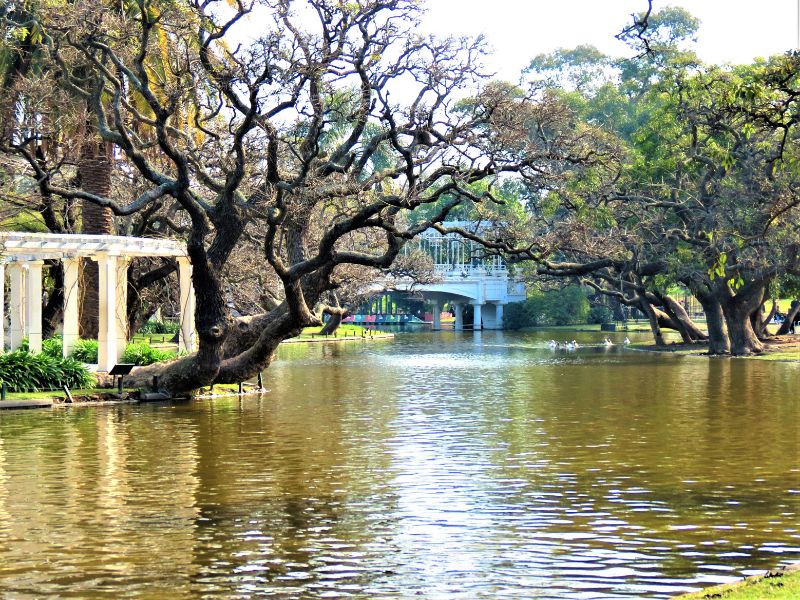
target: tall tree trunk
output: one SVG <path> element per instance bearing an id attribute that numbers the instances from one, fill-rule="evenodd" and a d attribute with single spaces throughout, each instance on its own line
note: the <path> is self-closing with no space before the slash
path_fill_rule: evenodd
<path id="1" fill-rule="evenodd" d="M 791 328 L 792 324 L 797 317 L 798 313 L 800 313 L 800 299 L 795 299 L 792 303 L 790 309 L 787 314 L 785 319 L 778 330 L 776 335 L 784 335 L 788 334 Z"/>
<path id="2" fill-rule="evenodd" d="M 752 326 L 751 316 L 753 312 L 761 306 L 764 290 L 764 286 L 754 286 L 749 290 L 742 290 L 722 303 L 730 341 L 731 354 L 739 356 L 763 352 L 763 344 L 758 338 Z"/>
<path id="3" fill-rule="evenodd" d="M 81 149 L 78 167 L 82 189 L 98 196 L 110 197 L 112 190 L 112 157 L 113 145 L 99 140 L 90 135 Z M 82 261 L 80 288 L 81 292 L 80 305 L 80 337 L 97 340 L 99 324 L 99 277 L 97 263 L 87 258 Z M 114 234 L 113 212 L 108 208 L 83 200 L 81 207 L 82 225 L 81 232 L 87 234 L 101 234 L 110 235 Z"/>
<path id="4" fill-rule="evenodd" d="M 753 313 L 752 318 L 754 331 L 759 339 L 763 340 L 770 335 L 767 328 L 777 312 L 777 301 L 773 297 L 770 311 L 768 313 L 764 311 L 764 303 Z"/>
<path id="5" fill-rule="evenodd" d="M 708 332 L 709 350 L 709 354 L 714 355 L 730 354 L 731 348 L 727 326 L 723 310 L 719 301 L 712 296 L 703 294 L 702 297 L 697 296 L 704 311 L 706 318 Z"/>
<path id="6" fill-rule="evenodd" d="M 56 330 L 57 325 L 61 320 L 63 315 L 64 289 L 63 269 L 60 261 L 50 265 L 50 277 L 53 282 L 53 289 L 49 296 L 42 310 L 42 335 L 44 339 L 52 337 Z"/>
<path id="7" fill-rule="evenodd" d="M 18 83 L 27 75 L 31 68 L 34 49 L 30 33 L 21 44 L 17 51 L 11 53 L 11 62 L 0 76 L 2 80 L 0 87 L 0 138 L 4 143 L 11 139 L 17 127 L 17 104 L 19 97 Z"/>
<path id="8" fill-rule="evenodd" d="M 658 317 L 653 307 L 643 294 L 641 295 L 639 305 L 647 317 L 657 346 L 665 346 L 665 341 L 659 324 Z"/>

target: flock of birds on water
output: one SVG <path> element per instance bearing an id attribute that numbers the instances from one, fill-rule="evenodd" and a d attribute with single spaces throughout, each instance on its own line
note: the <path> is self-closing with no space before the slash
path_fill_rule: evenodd
<path id="1" fill-rule="evenodd" d="M 561 350 L 572 351 L 578 349 L 580 346 L 578 342 L 574 340 L 571 341 L 561 342 L 551 339 L 548 343 L 548 347 L 552 350 Z M 610 347 L 615 345 L 613 341 L 607 337 L 603 341 L 602 346 Z M 623 345 L 626 346 L 631 343 L 628 337 L 626 336 L 623 341 Z"/>

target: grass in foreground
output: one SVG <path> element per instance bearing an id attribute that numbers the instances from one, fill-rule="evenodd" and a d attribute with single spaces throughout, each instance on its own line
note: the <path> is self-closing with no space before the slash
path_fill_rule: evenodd
<path id="1" fill-rule="evenodd" d="M 800 598 L 800 571 L 796 570 L 777 576 L 760 576 L 750 577 L 741 582 L 716 586 L 692 593 L 679 596 L 680 600 L 709 600 L 713 599 L 726 600 L 760 600 L 764 599 L 787 600 Z"/>
<path id="2" fill-rule="evenodd" d="M 47 400 L 56 398 L 65 399 L 67 394 L 60 390 L 53 390 L 51 391 L 29 392 L 7 392 L 6 400 Z M 103 394 L 114 394 L 117 392 L 116 388 L 112 389 L 108 388 L 90 388 L 88 389 L 71 389 L 70 392 L 73 397 L 88 396 Z M 124 388 L 123 392 L 132 392 L 136 389 L 130 388 Z"/>

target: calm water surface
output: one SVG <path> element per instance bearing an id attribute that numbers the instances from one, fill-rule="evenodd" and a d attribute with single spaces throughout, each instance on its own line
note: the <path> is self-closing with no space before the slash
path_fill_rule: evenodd
<path id="1" fill-rule="evenodd" d="M 800 368 L 793 364 L 664 356 L 597 346 L 567 354 L 546 349 L 548 335 L 483 332 L 409 335 L 387 342 L 287 346 L 269 373 L 268 395 L 168 404 L 0 413 L 0 596 L 15 598 L 67 597 L 214 598 L 658 598 L 800 559 Z"/>

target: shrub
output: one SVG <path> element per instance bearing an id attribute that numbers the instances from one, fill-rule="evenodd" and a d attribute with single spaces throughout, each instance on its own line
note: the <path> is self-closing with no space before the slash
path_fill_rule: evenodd
<path id="1" fill-rule="evenodd" d="M 556 325 L 565 325 L 585 323 L 590 311 L 588 301 L 582 287 L 575 285 L 571 285 L 563 288 L 544 291 L 534 291 L 525 302 L 508 304 L 505 308 L 503 319 L 504 328 L 517 329 L 525 327 Z"/>
<path id="2" fill-rule="evenodd" d="M 55 337 L 46 339 L 42 341 L 42 353 L 55 358 L 61 358 L 63 353 L 63 343 L 61 337 L 55 336 Z M 29 339 L 25 336 L 17 349 L 26 352 L 30 352 Z"/>
<path id="3" fill-rule="evenodd" d="M 138 333 L 145 334 L 174 334 L 178 332 L 180 328 L 180 324 L 176 322 L 168 321 L 151 320 L 144 323 L 139 329 Z"/>
<path id="4" fill-rule="evenodd" d="M 32 354 L 24 350 L 18 350 L 0 355 L 0 382 L 6 383 L 10 391 L 21 392 L 28 392 L 52 389 L 58 389 L 65 385 L 71 388 L 84 388 L 93 386 L 95 382 L 94 376 L 81 364 L 70 358 L 57 358 L 44 353 Z"/>
<path id="5" fill-rule="evenodd" d="M 152 347 L 145 343 L 132 343 L 127 346 L 123 355 L 121 361 L 127 363 L 132 363 L 141 366 L 149 365 L 158 362 L 170 360 L 177 356 L 176 352 Z"/>
<path id="6" fill-rule="evenodd" d="M 593 324 L 598 324 L 607 323 L 613 321 L 613 311 L 608 307 L 604 305 L 595 305 L 590 308 L 587 320 L 588 323 Z"/>
<path id="7" fill-rule="evenodd" d="M 63 341 L 61 337 L 53 337 L 42 341 L 42 353 L 55 358 L 61 358 L 63 353 Z"/>
<path id="8" fill-rule="evenodd" d="M 83 363 L 89 363 L 93 364 L 98 362 L 98 341 L 90 339 L 82 339 L 77 341 L 70 354 L 70 358 Z"/>
<path id="9" fill-rule="evenodd" d="M 503 328 L 511 330 L 515 330 L 527 327 L 535 326 L 536 322 L 534 317 L 531 313 L 527 302 L 518 302 L 516 303 L 510 303 L 505 306 L 503 314 Z"/>

